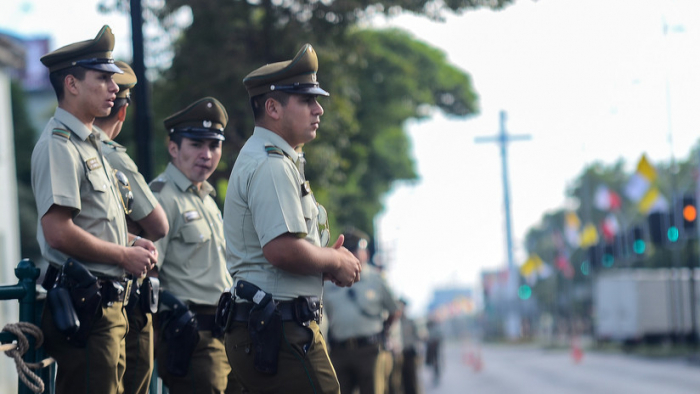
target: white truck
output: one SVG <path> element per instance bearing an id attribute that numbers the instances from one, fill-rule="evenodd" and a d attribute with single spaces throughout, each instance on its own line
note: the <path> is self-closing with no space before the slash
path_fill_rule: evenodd
<path id="1" fill-rule="evenodd" d="M 695 302 L 691 300 L 691 290 L 690 269 L 619 269 L 602 272 L 595 277 L 593 285 L 593 296 L 595 337 L 599 340 L 627 341 L 632 342 L 647 339 L 690 335 L 693 329 L 692 316 L 696 319 L 696 328 L 700 328 L 698 316 L 698 301 L 700 276 L 697 271 L 694 278 Z M 691 312 L 693 305 L 696 311 L 694 316 Z"/>

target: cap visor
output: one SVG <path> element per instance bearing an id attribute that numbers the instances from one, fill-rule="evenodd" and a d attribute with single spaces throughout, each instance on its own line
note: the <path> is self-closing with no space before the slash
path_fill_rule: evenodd
<path id="1" fill-rule="evenodd" d="M 81 64 L 82 67 L 95 70 L 98 71 L 108 72 L 112 73 L 123 74 L 123 72 L 117 65 L 110 63 L 99 63 L 97 64 Z"/>
<path id="2" fill-rule="evenodd" d="M 329 96 L 329 93 L 319 87 L 313 87 L 311 88 L 307 88 L 300 91 L 295 91 L 295 93 L 313 95 Z"/>
<path id="3" fill-rule="evenodd" d="M 176 134 L 178 134 L 183 135 L 181 136 L 196 140 L 207 139 L 213 139 L 217 140 L 224 141 L 225 139 L 224 135 L 214 132 L 208 133 L 200 132 L 196 133 L 186 132 L 180 132 Z"/>

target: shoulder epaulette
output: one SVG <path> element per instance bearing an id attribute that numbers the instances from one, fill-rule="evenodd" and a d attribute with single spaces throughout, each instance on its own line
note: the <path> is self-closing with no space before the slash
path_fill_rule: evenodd
<path id="1" fill-rule="evenodd" d="M 268 156 L 273 155 L 278 155 L 284 157 L 286 156 L 285 152 L 280 148 L 276 146 L 272 145 L 265 145 L 265 149 L 268 154 Z"/>
<path id="2" fill-rule="evenodd" d="M 162 190 L 166 183 L 165 181 L 159 178 L 153 181 L 149 184 L 149 186 L 152 192 L 159 192 Z"/>
<path id="3" fill-rule="evenodd" d="M 67 139 L 71 139 L 70 138 L 71 133 L 68 130 L 60 129 L 57 128 L 52 130 L 52 134 L 55 136 L 59 136 Z"/>

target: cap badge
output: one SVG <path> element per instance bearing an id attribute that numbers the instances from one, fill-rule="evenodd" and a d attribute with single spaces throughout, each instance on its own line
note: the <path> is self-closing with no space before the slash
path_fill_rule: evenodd
<path id="1" fill-rule="evenodd" d="M 211 128 L 212 124 L 212 121 L 206 120 L 203 121 L 203 126 L 206 128 Z"/>
<path id="2" fill-rule="evenodd" d="M 311 75 L 312 79 L 313 82 L 317 82 L 316 75 L 315 73 Z"/>

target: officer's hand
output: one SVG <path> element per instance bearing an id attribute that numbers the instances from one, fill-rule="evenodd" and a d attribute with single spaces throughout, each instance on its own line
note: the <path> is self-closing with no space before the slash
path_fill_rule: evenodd
<path id="1" fill-rule="evenodd" d="M 157 260 L 154 253 L 143 247 L 136 246 L 132 247 L 126 247 L 125 261 L 120 265 L 129 273 L 137 277 L 142 277 L 156 264 Z"/>
<path id="2" fill-rule="evenodd" d="M 343 287 L 348 287 L 360 280 L 360 273 L 362 270 L 361 262 L 348 250 L 342 246 L 345 237 L 341 234 L 332 247 L 332 248 L 338 252 L 339 263 L 335 271 L 328 274 L 331 281 L 338 286 Z"/>
<path id="3" fill-rule="evenodd" d="M 153 242 L 148 239 L 142 238 L 137 238 L 139 239 L 135 240 L 133 246 L 141 247 L 144 248 L 154 255 L 156 263 L 158 257 L 158 253 L 157 249 L 153 243 Z"/>

